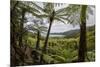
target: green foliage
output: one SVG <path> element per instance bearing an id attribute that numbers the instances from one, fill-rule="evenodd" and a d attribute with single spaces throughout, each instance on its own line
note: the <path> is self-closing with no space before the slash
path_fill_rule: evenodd
<path id="1" fill-rule="evenodd" d="M 51 38 L 53 37 L 49 38 L 48 47 L 48 53 L 46 54 L 44 54 L 44 59 L 46 63 L 63 63 L 68 62 L 68 63 L 78 59 L 78 51 L 79 39 L 79 35 L 75 38 L 64 38 L 66 37 L 62 38 L 64 37 L 60 38 Z M 95 48 L 95 31 L 93 30 L 91 31 L 87 31 L 87 54 L 86 61 L 94 61 L 95 59 L 95 50 L 94 52 Z M 29 42 L 30 41 L 34 42 L 31 44 L 35 44 L 35 39 L 37 38 L 29 38 Z M 44 39 L 42 39 L 40 43 L 41 48 L 44 44 Z M 33 48 L 33 45 L 32 46 Z"/>
<path id="2" fill-rule="evenodd" d="M 43 58 L 46 63 L 50 63 L 55 60 L 50 56 L 46 54 L 43 54 Z"/>
<path id="3" fill-rule="evenodd" d="M 87 53 L 88 61 L 95 61 L 95 51 L 93 49 L 92 51 L 88 51 Z"/>
<path id="4" fill-rule="evenodd" d="M 59 63 L 63 63 L 67 61 L 66 60 L 64 57 L 57 55 L 52 55 L 52 58 L 55 58 L 53 59 L 59 62 Z"/>

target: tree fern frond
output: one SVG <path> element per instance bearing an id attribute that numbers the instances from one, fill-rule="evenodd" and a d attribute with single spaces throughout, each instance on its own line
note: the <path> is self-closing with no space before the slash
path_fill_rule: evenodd
<path id="1" fill-rule="evenodd" d="M 43 14 L 39 15 L 36 16 L 39 18 L 45 18 L 49 17 L 49 15 Z"/>
<path id="2" fill-rule="evenodd" d="M 33 1 L 32 4 L 34 7 L 35 9 L 35 7 L 42 11 L 44 11 L 44 9 L 35 3 Z"/>
<path id="3" fill-rule="evenodd" d="M 60 9 L 56 11 L 55 10 L 56 15 L 62 13 L 66 13 L 64 12 L 68 13 L 67 12 L 70 8 L 69 7 L 65 7 L 65 8 Z"/>
<path id="4" fill-rule="evenodd" d="M 68 23 L 71 23 L 71 20 L 67 18 L 61 17 L 60 18 L 66 21 L 68 21 Z"/>
<path id="5" fill-rule="evenodd" d="M 64 22 L 62 23 L 66 24 L 65 21 L 60 18 L 56 17 L 53 18 L 57 21 Z"/>
<path id="6" fill-rule="evenodd" d="M 87 14 L 88 12 L 89 14 L 93 15 L 93 9 L 92 8 L 88 6 L 87 10 Z"/>
<path id="7" fill-rule="evenodd" d="M 45 3 L 44 6 L 44 12 L 49 13 L 47 14 L 51 14 L 53 12 L 54 8 L 54 4 L 52 3 Z"/>

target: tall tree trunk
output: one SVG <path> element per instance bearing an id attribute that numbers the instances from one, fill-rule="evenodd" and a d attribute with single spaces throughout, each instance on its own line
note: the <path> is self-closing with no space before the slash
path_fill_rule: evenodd
<path id="1" fill-rule="evenodd" d="M 40 47 L 40 31 L 37 31 L 37 38 L 36 49 L 39 49 Z"/>
<path id="2" fill-rule="evenodd" d="M 11 61 L 11 66 L 15 66 L 16 64 L 16 40 L 15 29 L 16 27 L 14 21 L 13 22 L 14 16 L 16 14 L 14 14 L 16 7 L 17 6 L 19 2 L 17 1 L 13 7 L 10 12 L 11 12 L 11 16 L 10 23 L 11 23 L 10 30 L 11 28 L 10 36 L 11 34 L 10 41 L 11 39 L 10 44 L 11 44 L 10 48 L 11 54 L 10 53 L 11 57 L 11 59 L 10 63 Z M 13 2 L 12 0 L 11 3 Z"/>
<path id="3" fill-rule="evenodd" d="M 19 29 L 19 45 L 21 50 L 24 51 L 25 49 L 24 50 L 23 39 L 23 27 L 25 26 L 23 26 L 25 18 L 25 9 L 23 7 L 22 12 L 22 16 Z M 25 55 L 23 53 L 23 59 L 20 61 L 22 61 L 22 65 L 24 65 L 24 57 Z"/>
<path id="4" fill-rule="evenodd" d="M 50 17 L 49 18 L 49 24 L 50 22 L 49 27 L 47 34 L 44 45 L 43 50 L 44 54 L 45 53 L 47 52 L 48 42 L 50 32 L 51 28 L 54 18 L 55 14 L 54 9 L 53 12 L 52 12 Z"/>
<path id="5" fill-rule="evenodd" d="M 52 22 L 50 22 L 49 28 L 47 33 L 47 37 L 46 37 L 44 45 L 42 51 L 42 55 L 40 57 L 40 64 L 46 63 L 45 62 L 43 59 L 43 54 L 45 53 L 46 55 L 47 51 L 47 45 L 50 32 L 51 26 L 52 26 Z"/>
<path id="6" fill-rule="evenodd" d="M 14 29 L 15 31 L 14 26 L 12 27 L 11 25 L 11 39 L 10 37 L 11 41 L 11 48 L 10 46 L 11 50 L 10 49 L 11 53 L 11 66 L 17 65 L 16 64 L 16 56 L 15 58 L 16 54 L 16 46 L 15 48 L 16 44 L 16 39 L 15 41 L 16 38 L 14 34 L 15 34 L 15 33 Z"/>
<path id="7" fill-rule="evenodd" d="M 54 16 L 55 12 L 53 11 L 49 19 L 50 23 L 49 21 L 50 25 L 49 23 L 49 28 L 47 34 L 44 45 L 42 51 L 42 55 L 40 57 L 40 64 L 46 63 L 45 62 L 43 59 L 43 54 L 46 54 L 47 53 L 48 41 L 51 28 L 54 18 Z"/>
<path id="8" fill-rule="evenodd" d="M 24 22 L 25 10 L 23 8 L 22 13 L 22 19 L 20 23 L 19 34 L 19 45 L 20 47 L 23 46 L 22 39 L 23 41 L 23 26 Z"/>
<path id="9" fill-rule="evenodd" d="M 87 48 L 86 35 L 86 15 L 87 5 L 83 5 L 81 11 L 81 18 L 80 31 L 80 37 L 79 46 L 78 59 L 79 62 L 84 62 L 85 60 L 85 59 Z"/>
<path id="10" fill-rule="evenodd" d="M 50 32 L 52 24 L 53 19 L 52 21 L 51 19 L 49 26 L 49 28 L 47 34 L 44 45 L 43 50 L 45 52 L 47 52 L 48 42 Z"/>
<path id="11" fill-rule="evenodd" d="M 40 56 L 38 52 L 36 51 L 39 50 L 40 46 L 40 31 L 37 31 L 37 39 L 36 46 L 36 50 L 32 53 L 34 53 L 33 61 L 34 59 L 34 64 L 39 64 L 39 56 Z"/>

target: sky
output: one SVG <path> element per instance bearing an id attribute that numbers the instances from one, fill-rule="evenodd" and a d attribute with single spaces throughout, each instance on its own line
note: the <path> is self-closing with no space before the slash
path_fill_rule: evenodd
<path id="1" fill-rule="evenodd" d="M 74 26 L 70 24 L 66 24 L 59 22 L 55 22 L 54 24 L 53 22 L 50 33 L 56 33 L 63 32 L 76 29 L 79 29 L 79 25 L 76 25 Z M 87 24 L 85 25 L 90 26 L 95 25 L 95 8 L 91 9 L 93 10 L 93 15 L 90 15 L 89 13 L 89 19 L 88 17 Z M 54 8 L 57 10 L 58 9 L 63 8 L 69 5 L 67 4 L 61 6 L 59 7 Z M 50 24 L 46 24 L 48 28 L 49 25 Z M 41 3 L 37 3 L 40 5 L 41 5 Z"/>
<path id="2" fill-rule="evenodd" d="M 71 30 L 78 29 L 80 28 L 79 25 L 76 25 L 74 26 L 70 24 L 66 24 L 59 22 L 54 22 L 56 23 L 52 23 L 54 24 L 52 25 L 50 33 L 56 33 L 63 32 Z M 86 26 L 90 26 L 95 25 L 95 9 L 93 7 L 92 11 L 93 9 L 93 15 L 89 14 L 89 17 L 87 21 Z M 57 9 L 64 7 L 64 6 L 60 7 L 57 7 Z M 48 24 L 48 26 L 49 26 L 49 25 Z"/>
<path id="3" fill-rule="evenodd" d="M 80 28 L 79 25 L 76 25 L 74 26 L 70 24 L 58 23 L 53 23 L 52 28 L 51 26 L 51 31 L 49 32 L 54 33 L 56 33 L 63 32 L 71 30 L 78 29 Z M 90 26 L 95 25 L 95 14 L 93 15 L 89 15 L 89 17 L 87 21 L 87 24 L 85 25 Z"/>

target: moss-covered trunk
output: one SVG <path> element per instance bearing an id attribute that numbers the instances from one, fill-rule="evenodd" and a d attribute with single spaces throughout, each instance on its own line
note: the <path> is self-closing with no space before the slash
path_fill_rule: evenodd
<path id="1" fill-rule="evenodd" d="M 85 59 L 87 48 L 86 35 L 86 15 L 87 5 L 82 5 L 81 12 L 81 18 L 80 31 L 80 38 L 79 45 L 78 58 L 79 63 L 80 62 L 84 62 L 85 60 Z"/>

